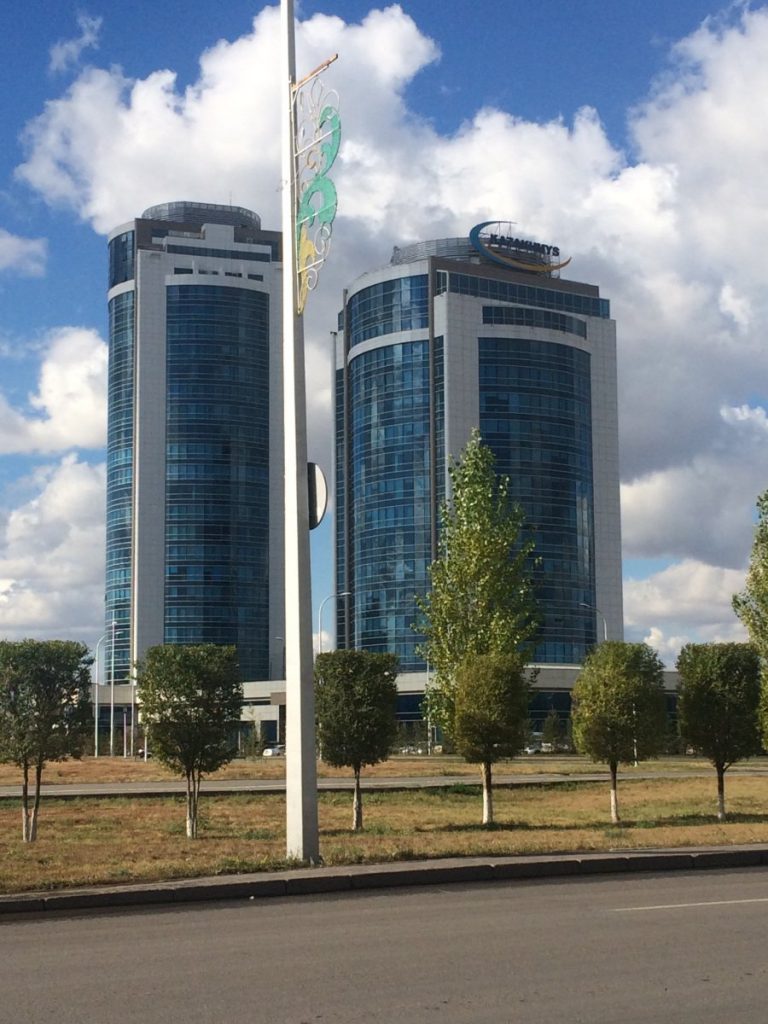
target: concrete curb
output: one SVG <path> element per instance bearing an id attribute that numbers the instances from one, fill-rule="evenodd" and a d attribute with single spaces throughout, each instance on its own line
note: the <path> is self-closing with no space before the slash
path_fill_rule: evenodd
<path id="1" fill-rule="evenodd" d="M 307 868 L 273 874 L 253 874 L 51 892 L 0 896 L 0 916 L 60 911 L 64 912 L 223 900 L 285 897 L 370 890 L 394 887 L 524 880 L 648 871 L 652 872 L 754 867 L 768 865 L 768 845 L 725 848 L 715 847 L 611 853 L 579 854 L 552 857 L 540 856 L 491 859 L 471 858 L 323 868 Z"/>

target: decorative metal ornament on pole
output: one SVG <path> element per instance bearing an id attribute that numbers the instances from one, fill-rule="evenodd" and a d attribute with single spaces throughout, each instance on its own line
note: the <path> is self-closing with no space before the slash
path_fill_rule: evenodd
<path id="1" fill-rule="evenodd" d="M 336 204 L 336 189 L 325 175 L 337 154 L 340 135 L 337 113 L 314 84 L 327 63 L 297 84 L 295 69 L 294 0 L 281 0 L 281 31 L 283 47 L 283 76 L 281 92 L 282 133 L 283 357 L 285 472 L 286 726 L 286 856 L 309 862 L 319 862 L 319 843 L 314 708 L 309 531 L 310 523 L 307 460 L 306 405 L 303 328 L 302 315 L 308 292 L 314 287 L 327 252 Z"/>

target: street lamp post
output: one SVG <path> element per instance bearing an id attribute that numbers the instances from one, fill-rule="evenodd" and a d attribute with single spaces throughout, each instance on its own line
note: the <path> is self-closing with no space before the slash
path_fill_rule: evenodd
<path id="1" fill-rule="evenodd" d="M 109 634 L 105 633 L 98 639 L 95 650 L 95 674 L 94 697 L 94 712 L 95 716 L 94 729 L 94 757 L 99 757 L 99 652 L 101 646 Z"/>
<path id="2" fill-rule="evenodd" d="M 321 601 L 318 612 L 318 653 L 322 653 L 323 649 L 322 615 L 325 604 L 329 601 L 335 598 L 346 598 L 351 596 L 351 592 L 346 591 L 339 593 L 333 593 L 328 595 Z"/>
<path id="3" fill-rule="evenodd" d="M 115 706 L 114 677 L 115 646 L 116 628 L 116 622 L 113 617 L 111 625 L 110 664 L 110 757 L 114 757 Z"/>
<path id="4" fill-rule="evenodd" d="M 314 288 L 328 251 L 337 205 L 337 192 L 328 173 L 340 150 L 341 126 L 335 93 L 322 87 L 318 77 L 338 56 L 332 56 L 300 80 L 296 79 L 294 0 L 281 0 L 282 82 L 282 156 L 283 356 L 284 467 L 286 695 L 286 850 L 289 857 L 311 862 L 319 861 L 313 672 L 313 659 L 309 532 L 311 521 L 309 502 L 310 492 L 307 455 L 305 363 L 303 316 L 308 293 Z"/>

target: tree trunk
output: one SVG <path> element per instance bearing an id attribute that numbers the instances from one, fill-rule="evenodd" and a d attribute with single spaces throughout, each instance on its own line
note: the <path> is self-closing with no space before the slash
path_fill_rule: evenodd
<path id="1" fill-rule="evenodd" d="M 718 821 L 725 821 L 726 817 L 724 791 L 725 767 L 721 764 L 716 764 L 717 780 L 718 809 L 717 814 Z"/>
<path id="2" fill-rule="evenodd" d="M 354 784 L 353 807 L 353 821 L 352 828 L 355 832 L 363 830 L 363 818 L 362 799 L 360 783 L 360 768 L 356 767 L 354 771 L 355 784 Z"/>
<path id="3" fill-rule="evenodd" d="M 610 788 L 611 820 L 613 824 L 618 824 L 620 820 L 618 808 L 617 785 L 617 770 L 618 764 L 615 760 L 609 763 L 610 775 Z"/>
<path id="4" fill-rule="evenodd" d="M 482 765 L 483 795 L 483 817 L 482 821 L 483 825 L 488 825 L 493 824 L 493 805 L 492 782 L 492 766 L 490 762 L 484 762 Z"/>
<path id="5" fill-rule="evenodd" d="M 23 774 L 22 781 L 22 834 L 23 842 L 31 842 L 29 831 L 30 826 L 29 813 L 29 798 L 28 783 L 29 767 L 26 761 L 22 765 Z"/>
<path id="6" fill-rule="evenodd" d="M 198 805 L 200 781 L 199 774 L 194 769 L 186 774 L 187 798 L 186 821 L 186 832 L 187 838 L 192 839 L 197 838 L 198 830 Z"/>
<path id="7" fill-rule="evenodd" d="M 34 798 L 30 826 L 30 841 L 35 841 L 37 837 L 37 827 L 39 810 L 41 795 L 41 780 L 43 765 L 41 761 L 35 765 L 35 785 Z"/>

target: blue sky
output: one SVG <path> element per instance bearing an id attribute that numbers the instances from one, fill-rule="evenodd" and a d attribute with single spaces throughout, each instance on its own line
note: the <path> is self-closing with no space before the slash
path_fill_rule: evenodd
<path id="1" fill-rule="evenodd" d="M 313 456 L 330 472 L 329 337 L 342 288 L 360 269 L 387 262 L 393 244 L 441 234 L 462 234 L 480 219 L 514 219 L 529 236 L 553 242 L 573 255 L 572 277 L 600 284 L 618 322 L 627 634 L 653 642 L 668 662 L 686 639 L 724 639 L 741 635 L 729 607 L 748 557 L 754 500 L 768 476 L 761 380 L 767 313 L 760 261 L 768 225 L 763 204 L 766 124 L 768 12 L 760 3 L 719 6 L 706 0 L 678 0 L 653 7 L 639 0 L 426 2 L 374 6 L 357 0 L 302 0 L 297 50 L 306 70 L 337 48 L 341 57 L 327 77 L 340 93 L 345 137 L 337 169 L 340 203 L 333 254 L 307 319 Z M 0 635 L 68 635 L 94 642 L 102 626 L 105 234 L 149 205 L 175 198 L 231 202 L 258 209 L 266 226 L 278 226 L 275 11 L 241 0 L 224 5 L 116 0 L 73 5 L 59 0 L 10 0 L 12 11 L 0 43 L 7 101 L 0 110 L 0 513 Z M 333 590 L 328 524 L 313 538 L 315 604 Z"/>

